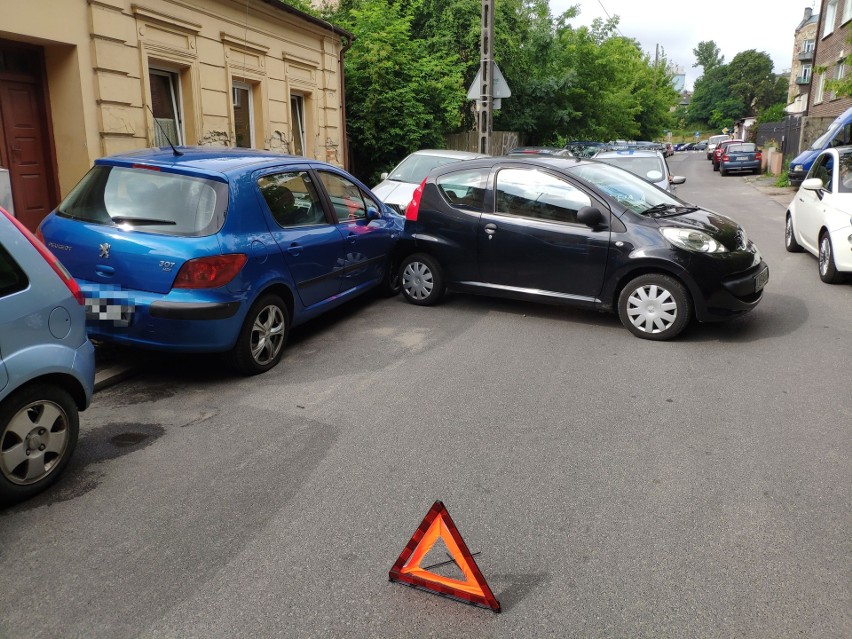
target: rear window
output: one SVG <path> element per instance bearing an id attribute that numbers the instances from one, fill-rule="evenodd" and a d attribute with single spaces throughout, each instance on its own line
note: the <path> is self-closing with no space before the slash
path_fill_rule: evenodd
<path id="1" fill-rule="evenodd" d="M 182 236 L 201 236 L 215 233 L 223 225 L 228 201 L 228 185 L 213 180 L 151 170 L 98 165 L 91 169 L 56 210 L 59 215 L 88 222 L 118 226 L 158 234 Z"/>
<path id="2" fill-rule="evenodd" d="M 732 153 L 754 153 L 757 149 L 756 144 L 752 143 L 746 143 L 742 144 L 732 144 L 728 146 L 726 150 L 729 154 Z"/>
<path id="3" fill-rule="evenodd" d="M 448 164 L 459 161 L 461 158 L 426 154 L 417 155 L 415 154 L 408 157 L 393 170 L 388 179 L 395 181 L 418 184 L 423 180 L 432 169 Z"/>
<path id="4" fill-rule="evenodd" d="M 598 156 L 595 158 L 605 163 L 620 167 L 644 179 L 649 182 L 654 183 L 663 180 L 667 173 L 665 168 L 661 159 L 656 156 L 646 156 L 619 155 L 615 156 L 606 156 L 602 157 Z"/>
<path id="5" fill-rule="evenodd" d="M 0 244 L 0 298 L 7 296 L 25 289 L 28 285 L 28 279 L 23 271 L 4 247 Z"/>

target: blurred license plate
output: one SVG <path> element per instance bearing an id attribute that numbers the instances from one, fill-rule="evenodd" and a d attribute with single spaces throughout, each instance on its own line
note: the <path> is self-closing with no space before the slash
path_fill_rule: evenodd
<path id="1" fill-rule="evenodd" d="M 747 156 L 734 156 L 733 159 L 735 161 L 743 161 L 748 159 Z"/>
<path id="2" fill-rule="evenodd" d="M 764 268 L 763 270 L 758 273 L 755 277 L 755 292 L 759 292 L 764 288 L 768 281 L 769 273 L 768 268 Z"/>

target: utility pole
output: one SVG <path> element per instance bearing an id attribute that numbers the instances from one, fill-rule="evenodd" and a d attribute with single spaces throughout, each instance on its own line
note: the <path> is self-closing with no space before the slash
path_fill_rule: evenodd
<path id="1" fill-rule="evenodd" d="M 493 82 L 492 73 L 494 57 L 493 43 L 494 29 L 494 0 L 482 0 L 481 31 L 481 51 L 480 82 L 478 120 L 479 153 L 490 154 L 490 140 L 493 127 Z"/>

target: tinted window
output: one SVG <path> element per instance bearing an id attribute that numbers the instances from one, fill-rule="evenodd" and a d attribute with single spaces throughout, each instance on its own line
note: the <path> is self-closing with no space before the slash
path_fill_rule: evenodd
<path id="1" fill-rule="evenodd" d="M 729 145 L 726 149 L 727 153 L 754 153 L 757 149 L 755 144 L 751 143 L 744 143 L 742 144 L 733 144 Z"/>
<path id="2" fill-rule="evenodd" d="M 511 168 L 499 171 L 496 180 L 496 212 L 501 213 L 545 220 L 569 223 L 576 223 L 576 214 L 580 208 L 591 205 L 591 199 L 584 193 L 566 181 L 537 169 L 517 169 Z"/>
<path id="3" fill-rule="evenodd" d="M 434 155 L 420 154 L 422 155 L 411 155 L 401 162 L 391 173 L 388 179 L 392 180 L 419 184 L 433 168 L 454 162 L 459 161 L 459 158 Z"/>
<path id="4" fill-rule="evenodd" d="M 336 174 L 325 172 L 319 172 L 318 175 L 330 198 L 337 218 L 339 222 L 362 219 L 366 217 L 367 200 L 359 187 L 352 182 Z M 371 206 L 379 209 L 375 203 L 369 200 Z"/>
<path id="5" fill-rule="evenodd" d="M 852 192 L 852 154 L 846 154 L 839 157 L 839 176 L 838 191 L 844 193 L 848 193 Z"/>
<path id="6" fill-rule="evenodd" d="M 57 212 L 64 216 L 101 224 L 128 225 L 136 230 L 167 235 L 194 236 L 208 235 L 217 231 L 222 225 L 227 207 L 228 187 L 223 183 L 205 179 L 151 170 L 104 166 L 95 166 L 78 184 L 60 205 Z"/>
<path id="7" fill-rule="evenodd" d="M 28 285 L 28 280 L 26 275 L 2 245 L 0 245 L 0 297 L 4 297 L 25 289 Z"/>
<path id="8" fill-rule="evenodd" d="M 282 227 L 290 227 L 320 224 L 326 222 L 325 215 L 315 188 L 308 173 L 303 171 L 296 171 L 264 176 L 258 180 L 258 186 L 275 221 Z"/>
<path id="9" fill-rule="evenodd" d="M 824 190 L 831 190 L 832 172 L 832 166 L 833 164 L 831 155 L 824 155 L 819 157 L 812 167 L 808 177 L 822 179 Z"/>
<path id="10" fill-rule="evenodd" d="M 488 169 L 475 169 L 441 175 L 436 180 L 436 184 L 444 197 L 454 208 L 469 209 L 479 212 L 483 210 L 485 187 L 488 175 Z"/>

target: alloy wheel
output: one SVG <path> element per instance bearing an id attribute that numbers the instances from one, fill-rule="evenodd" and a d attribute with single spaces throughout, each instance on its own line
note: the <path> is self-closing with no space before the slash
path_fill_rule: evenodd
<path id="1" fill-rule="evenodd" d="M 274 360 L 283 346 L 286 333 L 286 322 L 281 308 L 273 303 L 264 307 L 256 316 L 251 330 L 250 347 L 253 358 L 258 365 L 265 366 Z"/>
<path id="2" fill-rule="evenodd" d="M 65 457 L 72 437 L 68 415 L 62 406 L 50 400 L 38 400 L 23 406 L 12 418 L 4 430 L 0 439 L 0 471 L 5 479 L 15 485 L 26 486 L 38 483 L 52 473 Z"/>

